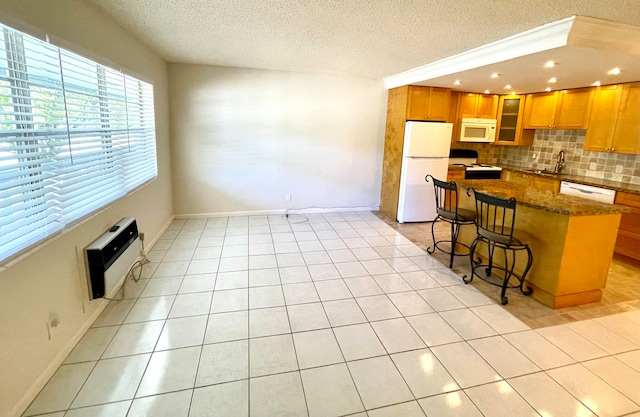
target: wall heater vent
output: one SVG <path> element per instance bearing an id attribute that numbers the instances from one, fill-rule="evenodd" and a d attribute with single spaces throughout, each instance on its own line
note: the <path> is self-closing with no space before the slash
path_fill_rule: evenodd
<path id="1" fill-rule="evenodd" d="M 127 273 L 130 268 L 136 260 L 141 250 L 141 245 L 136 220 L 136 218 L 124 218 L 84 249 L 87 269 L 89 293 L 91 299 L 101 298 L 110 293 Z"/>

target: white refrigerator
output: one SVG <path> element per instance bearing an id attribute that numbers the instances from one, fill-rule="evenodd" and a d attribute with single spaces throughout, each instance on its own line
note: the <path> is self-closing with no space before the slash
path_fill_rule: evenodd
<path id="1" fill-rule="evenodd" d="M 408 121 L 405 126 L 404 146 L 400 180 L 400 186 L 397 219 L 398 223 L 434 221 L 437 216 L 433 184 L 425 182 L 425 176 L 429 174 L 438 179 L 446 181 L 448 169 L 451 138 L 453 125 L 448 123 Z"/>

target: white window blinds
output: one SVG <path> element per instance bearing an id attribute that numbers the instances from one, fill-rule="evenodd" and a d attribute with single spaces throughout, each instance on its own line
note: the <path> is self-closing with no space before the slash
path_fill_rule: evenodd
<path id="1" fill-rule="evenodd" d="M 0 260 L 5 259 L 27 247 L 60 230 L 70 223 L 104 206 L 157 176 L 153 90 L 151 85 L 7 27 L 0 24 Z"/>

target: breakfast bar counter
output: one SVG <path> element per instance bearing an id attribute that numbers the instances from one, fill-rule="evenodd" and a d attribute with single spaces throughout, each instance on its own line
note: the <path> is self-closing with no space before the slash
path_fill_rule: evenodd
<path id="1" fill-rule="evenodd" d="M 621 214 L 630 210 L 626 207 L 587 200 L 571 196 L 542 191 L 500 180 L 459 180 L 459 207 L 475 210 L 475 200 L 471 189 L 502 198 L 515 198 L 517 202 L 516 215 L 516 228 L 528 234 L 531 240 L 530 245 L 534 258 L 532 268 L 527 277 L 526 284 L 534 289 L 532 297 L 551 308 L 560 308 L 600 301 L 613 254 Z M 475 227 L 470 226 L 461 228 L 459 240 L 463 243 L 470 244 L 476 236 Z M 518 259 L 515 270 L 522 272 L 525 259 Z M 487 253 L 486 246 L 479 246 L 476 254 L 482 255 Z M 496 256 L 496 263 L 503 264 L 502 260 Z"/>

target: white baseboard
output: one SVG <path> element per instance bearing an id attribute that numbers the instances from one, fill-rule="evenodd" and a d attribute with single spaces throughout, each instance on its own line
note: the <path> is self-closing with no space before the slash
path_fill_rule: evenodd
<path id="1" fill-rule="evenodd" d="M 164 226 L 161 229 L 154 238 L 150 241 L 145 240 L 144 245 L 144 249 L 145 255 L 147 255 L 150 248 L 153 248 L 160 238 L 167 230 L 170 226 L 172 222 L 176 219 L 176 216 L 171 216 Z"/>
<path id="2" fill-rule="evenodd" d="M 61 350 L 24 394 L 12 409 L 10 415 L 13 416 L 21 416 L 31 403 L 44 387 L 47 383 L 84 335 L 108 304 L 108 300 L 93 300 L 93 302 L 100 303 L 87 319 L 65 345 L 63 349 Z"/>
<path id="3" fill-rule="evenodd" d="M 271 210 L 240 211 L 230 212 L 217 212 L 205 213 L 183 214 L 179 214 L 173 215 L 174 219 L 194 219 L 216 217 L 252 216 L 257 215 L 281 215 L 287 213 L 321 213 L 344 212 L 379 211 L 379 206 L 371 207 L 360 206 L 356 207 L 335 207 L 331 208 L 327 207 L 313 207 L 295 208 Z"/>

